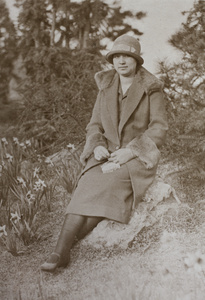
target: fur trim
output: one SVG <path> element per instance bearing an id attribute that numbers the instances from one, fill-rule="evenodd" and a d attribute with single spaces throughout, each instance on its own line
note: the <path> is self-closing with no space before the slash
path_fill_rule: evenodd
<path id="1" fill-rule="evenodd" d="M 136 77 L 138 80 L 138 81 L 144 89 L 147 94 L 151 94 L 152 92 L 162 90 L 162 89 L 164 85 L 162 81 L 161 81 L 155 76 L 143 67 L 140 67 L 136 75 Z"/>
<path id="2" fill-rule="evenodd" d="M 147 169 L 150 169 L 157 165 L 158 162 L 160 158 L 160 152 L 157 147 L 155 143 L 145 134 L 142 134 L 141 136 L 134 139 L 129 143 L 127 143 L 129 144 L 125 147 L 131 149 L 134 155 L 144 164 Z"/>
<path id="3" fill-rule="evenodd" d="M 96 133 L 91 135 L 87 138 L 86 143 L 84 147 L 84 149 L 80 157 L 80 160 L 83 165 L 85 165 L 90 156 L 93 154 L 94 149 L 98 146 L 102 146 L 107 147 L 106 139 L 104 137 L 101 133 Z"/>
<path id="4" fill-rule="evenodd" d="M 143 67 L 140 67 L 137 72 L 135 76 L 135 80 L 141 84 L 146 93 L 150 94 L 155 91 L 161 90 L 163 87 L 163 83 L 155 76 Z M 117 76 L 118 76 L 116 71 L 114 70 L 116 69 L 109 69 L 111 70 L 107 70 L 101 71 L 95 74 L 95 80 L 99 90 L 103 90 L 111 85 L 116 75 Z"/>
<path id="5" fill-rule="evenodd" d="M 117 76 L 117 74 L 115 70 L 116 69 L 109 69 L 111 70 L 107 70 L 101 71 L 95 74 L 95 80 L 99 90 L 102 90 L 106 88 L 111 85 L 114 79 L 115 75 Z"/>

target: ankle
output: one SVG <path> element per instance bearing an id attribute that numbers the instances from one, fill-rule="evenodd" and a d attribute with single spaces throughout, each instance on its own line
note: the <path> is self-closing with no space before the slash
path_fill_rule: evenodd
<path id="1" fill-rule="evenodd" d="M 49 263 L 53 263 L 54 264 L 58 263 L 61 257 L 60 256 L 58 253 L 52 253 L 48 259 L 47 262 Z"/>

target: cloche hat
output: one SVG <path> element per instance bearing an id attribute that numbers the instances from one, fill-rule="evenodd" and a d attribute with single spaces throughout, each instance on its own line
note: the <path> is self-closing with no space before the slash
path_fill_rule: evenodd
<path id="1" fill-rule="evenodd" d="M 140 56 L 141 46 L 138 40 L 135 38 L 131 36 L 125 34 L 120 36 L 115 40 L 112 48 L 111 51 L 106 54 L 106 58 L 108 62 L 113 63 L 113 55 L 116 54 L 126 54 L 134 58 L 138 61 L 141 66 L 144 62 L 143 58 Z"/>

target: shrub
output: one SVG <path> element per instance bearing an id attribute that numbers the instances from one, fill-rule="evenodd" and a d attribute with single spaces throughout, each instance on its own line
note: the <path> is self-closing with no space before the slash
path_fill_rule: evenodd
<path id="1" fill-rule="evenodd" d="M 33 137 L 39 141 L 43 147 L 44 151 L 51 151 L 51 144 L 56 151 L 70 143 L 80 144 L 84 139 L 85 133 L 85 128 L 90 118 L 92 109 L 97 95 L 97 88 L 94 79 L 94 74 L 100 69 L 101 59 L 97 56 L 83 51 L 74 53 L 67 49 L 54 47 L 50 48 L 44 47 L 40 49 L 33 49 L 27 57 L 25 63 L 27 66 L 27 78 L 22 84 L 19 90 L 22 94 L 25 107 L 20 120 L 19 126 L 21 135 L 27 138 Z"/>

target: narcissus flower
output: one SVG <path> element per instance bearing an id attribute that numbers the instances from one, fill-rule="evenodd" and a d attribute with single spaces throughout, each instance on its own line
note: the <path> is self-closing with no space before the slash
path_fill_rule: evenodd
<path id="1" fill-rule="evenodd" d="M 0 226 L 0 237 L 4 236 L 3 235 L 7 236 L 6 227 L 6 225 L 2 225 L 4 226 Z"/>
<path id="2" fill-rule="evenodd" d="M 12 162 L 13 160 L 13 156 L 8 153 L 6 153 L 6 157 L 8 161 L 8 162 Z"/>
<path id="3" fill-rule="evenodd" d="M 26 140 L 25 143 L 27 146 L 31 146 L 31 141 L 30 140 Z"/>
<path id="4" fill-rule="evenodd" d="M 52 161 L 48 156 L 45 160 L 45 163 L 50 164 L 51 166 L 55 166 L 54 165 Z"/>
<path id="5" fill-rule="evenodd" d="M 28 201 L 29 205 L 31 205 L 33 200 L 35 200 L 35 195 L 30 192 L 32 191 L 28 191 L 28 193 L 26 195 L 26 200 Z"/>
<path id="6" fill-rule="evenodd" d="M 19 145 L 19 141 L 17 137 L 13 137 L 13 142 L 17 145 Z"/>
<path id="7" fill-rule="evenodd" d="M 11 218 L 9 219 L 15 223 L 16 224 L 20 219 L 21 221 L 21 218 L 16 211 L 15 213 L 11 213 Z"/>
<path id="8" fill-rule="evenodd" d="M 17 179 L 17 181 L 25 187 L 26 187 L 26 183 L 23 178 L 22 178 L 18 176 Z"/>
<path id="9" fill-rule="evenodd" d="M 7 153 L 6 152 L 6 157 L 8 160 L 8 162 L 12 162 L 13 160 L 13 156 L 11 154 Z"/>
<path id="10" fill-rule="evenodd" d="M 23 142 L 19 144 L 20 147 L 25 150 L 26 148 L 26 146 Z"/>
<path id="11" fill-rule="evenodd" d="M 1 140 L 4 145 L 8 145 L 8 142 L 6 138 L 2 138 Z"/>
<path id="12" fill-rule="evenodd" d="M 36 168 L 38 167 L 35 167 L 34 172 L 34 178 L 38 177 L 36 178 L 38 178 L 39 168 L 40 167 Z"/>
<path id="13" fill-rule="evenodd" d="M 44 181 L 40 179 L 37 179 L 39 180 L 35 182 L 34 189 L 36 191 L 42 190 L 45 186 L 46 188 L 46 185 Z"/>
<path id="14" fill-rule="evenodd" d="M 72 149 L 72 151 L 76 150 L 75 146 L 74 145 L 74 144 L 69 143 L 67 146 L 68 149 Z"/>

